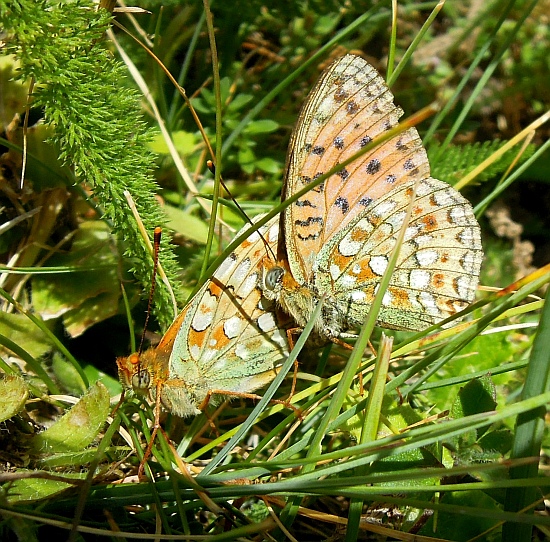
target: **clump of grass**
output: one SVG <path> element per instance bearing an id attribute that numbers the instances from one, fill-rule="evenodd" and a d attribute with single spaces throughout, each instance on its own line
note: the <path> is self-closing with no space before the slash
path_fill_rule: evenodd
<path id="1" fill-rule="evenodd" d="M 37 377 L 4 379 L 5 393 L 17 398 L 6 412 L 15 435 L 38 416 L 28 399 L 29 390 L 59 414 L 68 412 L 46 436 L 19 437 L 12 449 L 13 461 L 29 453 L 32 477 L 19 471 L 3 485 L 7 513 L 14 519 L 23 508 L 35 521 L 11 519 L 2 529 L 29 532 L 52 514 L 64 525 L 97 526 L 96 507 L 110 510 L 120 530 L 183 534 L 221 534 L 229 529 L 234 538 L 266 533 L 278 539 L 288 530 L 298 539 L 332 535 L 344 523 L 348 540 L 358 539 L 361 529 L 391 535 L 392 529 L 456 540 L 457 532 L 475 536 L 502 529 L 507 540 L 527 540 L 531 525 L 547 519 L 523 513 L 524 527 L 515 528 L 516 512 L 536 502 L 537 462 L 524 458 L 541 453 L 544 407 L 549 398 L 545 339 L 548 307 L 535 295 L 550 279 L 550 271 L 544 267 L 503 292 L 484 291 L 466 323 L 432 333 L 391 332 L 392 341 L 375 330 L 371 337 L 379 357 L 358 348 L 352 353 L 333 344 L 318 352 L 301 352 L 298 387 L 291 400 L 301 414 L 266 399 L 287 397 L 292 382 L 282 376 L 264 392 L 266 401 L 233 400 L 206 415 L 184 420 L 169 416 L 161 421 L 176 450 L 159 434 L 148 462 L 148 486 L 117 483 L 134 472 L 150 435 L 151 409 L 136 397 L 124 402 L 110 425 L 102 426 L 117 382 L 102 375 L 111 393 L 100 384 L 92 386 L 72 411 L 53 394 L 78 395 L 100 376 L 96 368 L 86 367 L 45 323 L 32 314 L 32 302 L 13 281 L 4 296 L 22 314 L 3 317 L 2 345 L 33 368 Z M 122 36 L 121 43 L 157 96 L 159 115 L 173 137 L 174 147 L 145 125 L 138 113 L 138 95 L 120 80 L 123 69 L 104 48 L 109 16 L 93 12 L 85 2 L 46 9 L 46 3 L 0 2 L 4 26 L 23 79 L 35 78 L 35 105 L 43 106 L 60 163 L 72 166 L 58 180 L 57 198 L 76 181 L 89 191 L 63 200 L 79 218 L 65 221 L 77 241 L 61 246 L 72 258 L 52 264 L 50 272 L 83 272 L 104 264 L 126 281 L 125 269 L 134 268 L 142 283 L 149 283 L 150 260 L 122 194 L 126 188 L 132 193 L 148 231 L 165 220 L 153 197 L 153 159 L 170 223 L 182 227 L 175 253 L 186 270 L 185 289 L 190 293 L 211 261 L 205 254 L 222 252 L 233 234 L 224 227 L 214 241 L 208 234 L 208 205 L 185 185 L 210 198 L 215 186 L 204 165 L 209 153 L 181 100 L 157 75 L 155 65 Z M 363 14 L 328 9 L 321 14 L 295 7 L 299 15 L 289 20 L 265 10 L 245 20 L 214 17 L 222 78 L 218 90 L 209 88 L 211 45 L 203 41 L 204 19 L 195 4 L 184 4 L 169 17 L 157 18 L 157 51 L 169 67 L 182 63 L 180 78 L 211 137 L 223 144 L 220 170 L 237 200 L 251 213 L 277 208 L 286 138 L 300 103 L 334 47 L 361 49 L 389 27 L 389 12 L 378 6 Z M 480 32 L 472 61 L 484 74 L 475 85 L 474 70 L 466 70 L 443 110 L 434 119 L 428 136 L 468 133 L 477 119 L 470 116 L 510 43 L 528 27 L 530 4 L 522 14 L 495 13 L 496 26 Z M 525 152 L 512 151 L 475 178 L 479 213 L 511 179 L 545 150 L 536 143 Z M 456 172 L 458 160 L 465 175 L 501 148 L 502 142 L 458 147 L 446 140 L 431 146 L 432 170 Z M 423 23 L 404 5 L 397 28 L 419 33 Z M 50 215 L 45 241 L 53 247 L 64 231 Z M 162 49 L 184 20 L 191 29 L 172 50 Z M 172 318 L 166 293 L 156 299 L 162 327 Z M 61 287 L 33 280 L 33 298 L 50 289 L 57 298 Z M 241 218 L 227 205 L 220 216 L 233 227 L 241 226 Z M 410 40 L 399 34 L 390 51 L 399 59 Z M 175 274 L 166 235 L 161 251 L 173 282 Z M 500 260 L 486 233 L 487 261 L 498 267 Z M 87 280 L 75 285 L 70 301 L 57 301 L 63 308 L 83 305 L 73 300 Z M 243 56 L 229 46 L 236 35 L 251 53 Z M 27 266 L 43 271 L 43 253 L 37 252 Z M 26 185 L 39 192 L 36 170 L 31 168 Z M 78 250 L 98 255 L 92 266 Z M 83 323 L 91 308 L 72 314 Z M 34 317 L 22 336 L 16 326 Z M 415 65 L 399 66 L 400 80 Z M 24 241 L 22 233 L 12 238 L 12 249 Z M 3 362 L 5 373 L 22 372 Z M 439 27 L 427 26 L 428 41 Z M 99 293 L 85 296 L 98 306 Z M 381 526 L 373 518 L 386 509 Z M 485 59 L 493 46 L 497 51 L 489 63 Z M 224 119 L 213 132 L 216 113 Z M 50 362 L 45 371 L 39 360 L 47 357 Z M 471 24 L 471 14 L 456 22 Z M 274 34 L 262 39 L 255 31 Z M 105 303 L 118 306 L 118 296 Z M 79 495 L 65 488 L 79 486 Z"/>

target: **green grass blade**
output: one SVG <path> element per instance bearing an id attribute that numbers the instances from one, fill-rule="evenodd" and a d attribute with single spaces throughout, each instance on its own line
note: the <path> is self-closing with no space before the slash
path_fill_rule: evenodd
<path id="1" fill-rule="evenodd" d="M 522 399 L 530 399 L 550 391 L 550 301 L 547 295 L 537 333 L 533 345 L 522 395 Z M 547 407 L 542 406 L 538 408 L 521 414 L 517 418 L 513 445 L 510 458 L 538 457 L 541 452 L 542 441 L 545 429 L 545 419 L 547 412 Z M 519 487 L 506 491 L 505 511 L 519 512 L 529 508 L 536 502 L 538 493 L 536 487 Z M 532 532 L 531 525 L 509 522 L 503 527 L 503 542 L 519 542 L 531 540 Z M 536 478 L 538 474 L 538 463 L 533 463 L 510 469 L 510 475 L 512 479 Z"/>

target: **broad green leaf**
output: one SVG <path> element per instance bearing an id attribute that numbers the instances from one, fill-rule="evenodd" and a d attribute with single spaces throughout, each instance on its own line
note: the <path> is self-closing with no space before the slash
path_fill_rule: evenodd
<path id="1" fill-rule="evenodd" d="M 79 401 L 76 405 L 53 425 L 45 431 L 35 436 L 33 440 L 33 446 L 36 451 L 47 454 L 67 452 L 80 452 L 93 441 L 101 429 L 109 413 L 110 407 L 110 399 L 108 391 L 103 384 L 96 382 Z"/>
<path id="2" fill-rule="evenodd" d="M 81 334 L 93 324 L 111 317 L 118 312 L 118 300 L 120 296 L 119 282 L 117 274 L 117 258 L 111 244 L 111 235 L 107 225 L 100 221 L 89 221 L 80 225 L 69 253 L 56 255 L 50 259 L 49 264 L 61 268 L 77 268 L 71 272 L 36 276 L 32 279 L 33 291 L 33 301 L 35 309 L 43 318 L 48 319 L 64 316 L 67 330 L 73 337 Z"/>
<path id="3" fill-rule="evenodd" d="M 84 392 L 86 387 L 80 375 L 73 364 L 68 361 L 58 353 L 55 353 L 52 362 L 52 369 L 56 378 L 61 384 L 63 388 L 72 394 L 79 396 Z"/>
<path id="4" fill-rule="evenodd" d="M 245 132 L 248 134 L 252 134 L 271 133 L 279 128 L 279 124 L 276 122 L 269 119 L 263 119 L 250 122 L 247 126 Z"/>
<path id="5" fill-rule="evenodd" d="M 56 480 L 51 480 L 44 478 L 24 478 L 11 483 L 7 495 L 7 500 L 10 505 L 26 502 L 41 500 L 60 493 L 68 488 L 74 485 L 69 482 L 64 482 Z M 86 473 L 73 473 L 65 475 L 68 479 L 85 479 Z M 17 471 L 20 472 L 28 472 L 26 471 Z"/>
<path id="6" fill-rule="evenodd" d="M 184 155 L 189 155 L 194 151 L 197 144 L 197 138 L 195 134 L 181 130 L 180 131 L 176 131 L 171 134 L 173 143 L 179 152 Z M 149 146 L 155 153 L 164 155 L 169 154 L 169 150 L 165 140 L 159 133 L 151 142 Z"/>
<path id="7" fill-rule="evenodd" d="M 0 423 L 16 415 L 24 408 L 25 402 L 28 396 L 28 389 L 27 385 L 23 379 L 14 375 L 6 375 L 4 379 L 0 379 Z"/>
<path id="8" fill-rule="evenodd" d="M 73 337 L 77 337 L 83 333 L 91 326 L 108 318 L 117 314 L 118 310 L 119 292 L 110 291 L 102 293 L 92 298 L 84 300 L 79 306 L 72 310 L 67 311 L 63 316 L 63 320 L 66 331 Z"/>
<path id="9" fill-rule="evenodd" d="M 228 107 L 228 112 L 235 112 L 241 109 L 252 101 L 253 96 L 248 94 L 238 94 L 230 103 Z"/>
<path id="10" fill-rule="evenodd" d="M 208 232 L 208 221 L 191 214 L 188 212 L 176 207 L 167 204 L 164 208 L 165 212 L 168 217 L 168 227 L 178 232 L 186 238 L 203 245 L 206 244 Z"/>
<path id="11" fill-rule="evenodd" d="M 52 348 L 52 344 L 41 330 L 27 317 L 21 314 L 12 314 L 0 311 L 0 335 L 6 337 L 18 345 L 24 346 L 25 351 L 32 357 L 37 358 L 49 352 Z"/>
<path id="12" fill-rule="evenodd" d="M 280 172 L 282 168 L 280 163 L 274 159 L 268 158 L 262 158 L 255 161 L 255 164 L 258 169 L 267 173 L 276 174 Z"/>

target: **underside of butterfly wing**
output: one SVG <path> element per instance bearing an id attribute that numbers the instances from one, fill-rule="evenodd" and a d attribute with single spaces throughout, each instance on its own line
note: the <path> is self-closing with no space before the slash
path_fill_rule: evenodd
<path id="1" fill-rule="evenodd" d="M 163 403 L 179 415 L 177 404 L 193 404 L 198 414 L 198 408 L 211 392 L 249 393 L 263 386 L 272 380 L 289 352 L 285 324 L 276 312 L 275 303 L 265 298 L 260 287 L 262 276 L 261 261 L 266 257 L 267 249 L 261 236 L 256 231 L 232 253 L 191 301 L 174 342 L 170 360 L 169 377 L 163 389 Z M 278 238 L 279 222 L 277 217 L 259 230 L 272 250 L 276 250 Z"/>
<path id="2" fill-rule="evenodd" d="M 347 55 L 333 63 L 323 74 L 304 105 L 290 144 L 283 197 L 287 198 L 317 178 L 356 153 L 378 136 L 396 125 L 404 112 L 393 103 L 393 95 L 376 70 L 360 57 Z M 335 233 L 345 228 L 374 201 L 401 184 L 417 178 L 429 177 L 429 166 L 426 154 L 416 129 L 412 128 L 372 149 L 345 167 L 291 205 L 285 212 L 285 241 L 290 269 L 297 283 L 310 282 L 314 257 Z"/>
<path id="3" fill-rule="evenodd" d="M 482 257 L 480 230 L 470 205 L 461 195 L 445 183 L 428 177 L 418 183 L 412 214 L 389 286 L 384 296 L 378 322 L 381 326 L 400 329 L 421 330 L 450 316 L 463 309 L 473 301 L 478 282 Z M 413 191 L 413 182 L 396 189 L 372 204 L 347 228 L 339 232 L 320 252 L 315 263 L 315 282 L 311 287 L 319 296 L 325 294 L 344 316 L 344 327 L 357 327 L 364 322 L 396 244 L 396 238 L 403 224 Z"/>

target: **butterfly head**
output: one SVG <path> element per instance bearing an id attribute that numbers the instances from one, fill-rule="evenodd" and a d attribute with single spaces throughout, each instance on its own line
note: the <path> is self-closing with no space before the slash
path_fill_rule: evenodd
<path id="1" fill-rule="evenodd" d="M 277 297 L 281 290 L 283 286 L 283 281 L 285 274 L 285 269 L 279 265 L 275 265 L 267 269 L 264 268 L 263 279 L 263 289 L 264 293 L 269 299 L 273 299 Z"/>
<path id="2" fill-rule="evenodd" d="M 151 386 L 152 381 L 150 358 L 150 350 L 142 354 L 135 353 L 127 357 L 122 357 L 117 359 L 119 378 L 124 387 L 128 389 L 132 389 L 138 393 L 147 393 Z"/>
<path id="3" fill-rule="evenodd" d="M 280 303 L 284 303 L 284 298 L 287 293 L 301 289 L 299 284 L 294 279 L 290 271 L 286 260 L 282 260 L 275 262 L 270 258 L 265 258 L 262 264 L 262 278 L 260 286 L 265 297 L 270 300 L 274 300 Z"/>
<path id="4" fill-rule="evenodd" d="M 274 300 L 283 311 L 292 316 L 296 324 L 300 327 L 304 327 L 309 319 L 314 310 L 319 298 L 312 286 L 299 284 L 294 278 L 286 260 L 281 260 L 275 263 L 271 260 L 266 259 L 263 263 L 262 279 L 260 286 L 265 297 L 270 300 Z M 324 329 L 325 325 L 323 319 L 320 319 L 318 324 L 319 330 Z"/>

